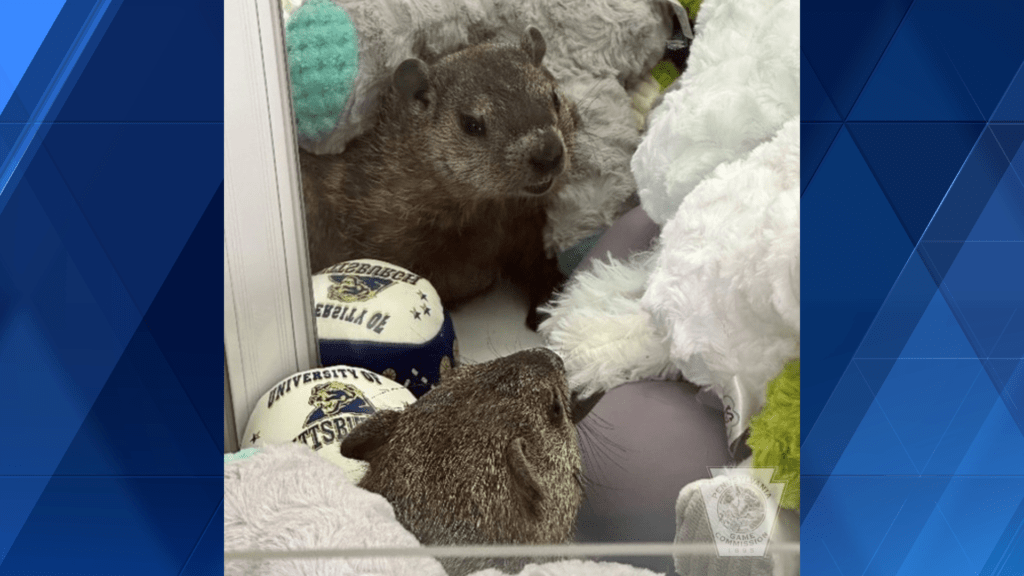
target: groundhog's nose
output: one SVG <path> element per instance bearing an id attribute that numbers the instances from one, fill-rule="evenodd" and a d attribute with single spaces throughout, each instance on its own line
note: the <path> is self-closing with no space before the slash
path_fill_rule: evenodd
<path id="1" fill-rule="evenodd" d="M 604 391 L 595 392 L 583 398 L 578 390 L 571 393 L 572 415 L 572 420 L 574 424 L 579 424 L 585 418 L 604 395 Z"/>
<path id="2" fill-rule="evenodd" d="M 559 171 L 561 170 L 564 156 L 564 147 L 562 143 L 556 135 L 549 133 L 545 138 L 543 145 L 531 156 L 530 163 L 536 171 L 542 174 L 546 174 Z"/>

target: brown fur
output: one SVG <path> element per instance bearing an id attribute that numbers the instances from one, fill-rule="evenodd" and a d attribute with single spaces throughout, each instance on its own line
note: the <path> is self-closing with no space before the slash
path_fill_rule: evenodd
<path id="1" fill-rule="evenodd" d="M 369 469 L 359 486 L 383 495 L 393 506 L 397 519 L 425 545 L 524 544 L 548 544 L 569 542 L 583 495 L 579 441 L 574 424 L 583 416 L 574 410 L 561 360 L 551 351 L 539 348 L 518 353 L 483 364 L 460 367 L 444 377 L 440 384 L 402 412 L 379 412 L 353 430 L 340 446 L 343 456 L 369 461 Z M 524 559 L 440 559 L 450 574 L 465 574 L 491 565 L 516 572 L 528 561 Z"/>
<path id="2" fill-rule="evenodd" d="M 487 44 L 466 48 L 428 65 L 414 58 L 402 64 L 395 73 L 393 84 L 382 100 L 378 124 L 370 132 L 352 141 L 341 155 L 300 154 L 312 269 L 317 270 L 353 258 L 374 258 L 400 265 L 431 280 L 445 305 L 451 308 L 489 289 L 501 273 L 528 293 L 532 325 L 537 324 L 533 308 L 547 299 L 563 279 L 554 260 L 544 252 L 543 235 L 547 206 L 571 165 L 578 117 L 574 105 L 558 93 L 554 77 L 540 65 L 545 45 L 540 33 L 531 27 L 517 45 Z M 464 127 L 467 116 L 484 123 L 486 134 L 473 135 Z M 537 160 L 551 160 L 560 148 L 561 157 L 556 168 Z M 553 181 L 546 194 L 527 190 Z"/>

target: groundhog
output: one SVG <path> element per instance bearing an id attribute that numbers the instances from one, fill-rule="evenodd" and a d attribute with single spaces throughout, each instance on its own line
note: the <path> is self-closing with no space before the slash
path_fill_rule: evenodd
<path id="1" fill-rule="evenodd" d="M 424 545 L 550 544 L 570 542 L 583 494 L 582 465 L 576 426 L 591 406 L 576 405 L 569 391 L 561 358 L 547 349 L 534 348 L 482 364 L 462 366 L 445 375 L 440 384 L 403 411 L 380 411 L 359 425 L 341 442 L 341 455 L 369 462 L 369 469 L 358 485 L 385 497 L 393 506 L 397 519 Z M 516 573 L 531 559 L 440 559 L 451 576 L 466 574 L 489 566 Z"/>
<path id="2" fill-rule="evenodd" d="M 449 310 L 490 288 L 501 274 L 525 291 L 529 301 L 528 326 L 537 328 L 536 306 L 546 301 L 563 280 L 555 259 L 545 253 L 543 238 L 547 207 L 571 166 L 579 117 L 574 104 L 560 93 L 554 77 L 541 64 L 547 46 L 540 31 L 530 26 L 516 45 L 491 42 L 468 47 L 429 63 L 412 57 L 399 65 L 381 102 L 378 122 L 372 130 L 349 143 L 341 155 L 316 155 L 301 150 L 300 155 L 312 270 L 319 270 L 349 259 L 374 258 L 400 265 L 427 278 L 436 289 Z"/>

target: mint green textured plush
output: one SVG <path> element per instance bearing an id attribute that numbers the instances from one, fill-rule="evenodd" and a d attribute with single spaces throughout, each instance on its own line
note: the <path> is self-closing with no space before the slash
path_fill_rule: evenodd
<path id="1" fill-rule="evenodd" d="M 286 41 L 294 107 L 300 138 L 315 141 L 325 137 L 335 128 L 349 98 L 358 72 L 359 55 L 358 36 L 354 25 L 346 12 L 329 0 L 310 0 L 297 9 L 289 19 L 286 29 Z"/>
<path id="2" fill-rule="evenodd" d="M 778 376 L 768 384 L 766 405 L 762 411 L 751 419 L 749 436 L 747 443 L 753 451 L 754 467 L 775 467 L 773 482 L 784 482 L 785 486 L 780 505 L 785 508 L 799 510 L 800 492 L 800 466 L 799 462 L 800 436 L 800 360 L 794 360 L 787 364 Z"/>
<path id="3" fill-rule="evenodd" d="M 235 453 L 228 453 L 224 455 L 224 463 L 227 464 L 248 458 L 260 452 L 259 447 L 252 447 L 243 449 Z"/>

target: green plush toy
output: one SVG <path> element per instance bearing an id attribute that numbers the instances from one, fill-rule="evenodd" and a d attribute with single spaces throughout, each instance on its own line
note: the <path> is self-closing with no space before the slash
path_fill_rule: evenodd
<path id="1" fill-rule="evenodd" d="M 288 22 L 286 40 L 291 79 L 292 93 L 299 136 L 303 141 L 316 141 L 324 138 L 334 130 L 350 97 L 359 69 L 359 53 L 358 36 L 354 25 L 346 12 L 329 0 L 309 0 L 299 10 L 295 10 Z"/>
<path id="2" fill-rule="evenodd" d="M 658 63 L 652 71 L 651 74 L 659 86 L 660 91 L 664 91 L 680 76 L 682 72 L 676 63 L 669 59 L 664 59 Z M 677 16 L 685 28 L 684 35 L 691 40 L 693 38 L 690 23 L 695 21 L 697 13 L 700 7 L 701 0 L 678 0 L 678 2 L 685 10 L 685 15 L 677 10 Z M 689 22 L 682 22 L 683 19 L 688 19 Z"/>
<path id="3" fill-rule="evenodd" d="M 767 397 L 766 404 L 762 411 L 751 419 L 749 436 L 747 443 L 753 452 L 754 467 L 775 467 L 773 482 L 784 482 L 785 486 L 780 505 L 788 509 L 799 510 L 800 494 L 800 466 L 799 461 L 800 437 L 800 359 L 787 363 L 780 375 L 767 384 Z"/>
<path id="4" fill-rule="evenodd" d="M 701 0 L 679 0 L 680 4 L 681 4 L 686 8 L 691 20 L 695 20 L 701 4 Z"/>

